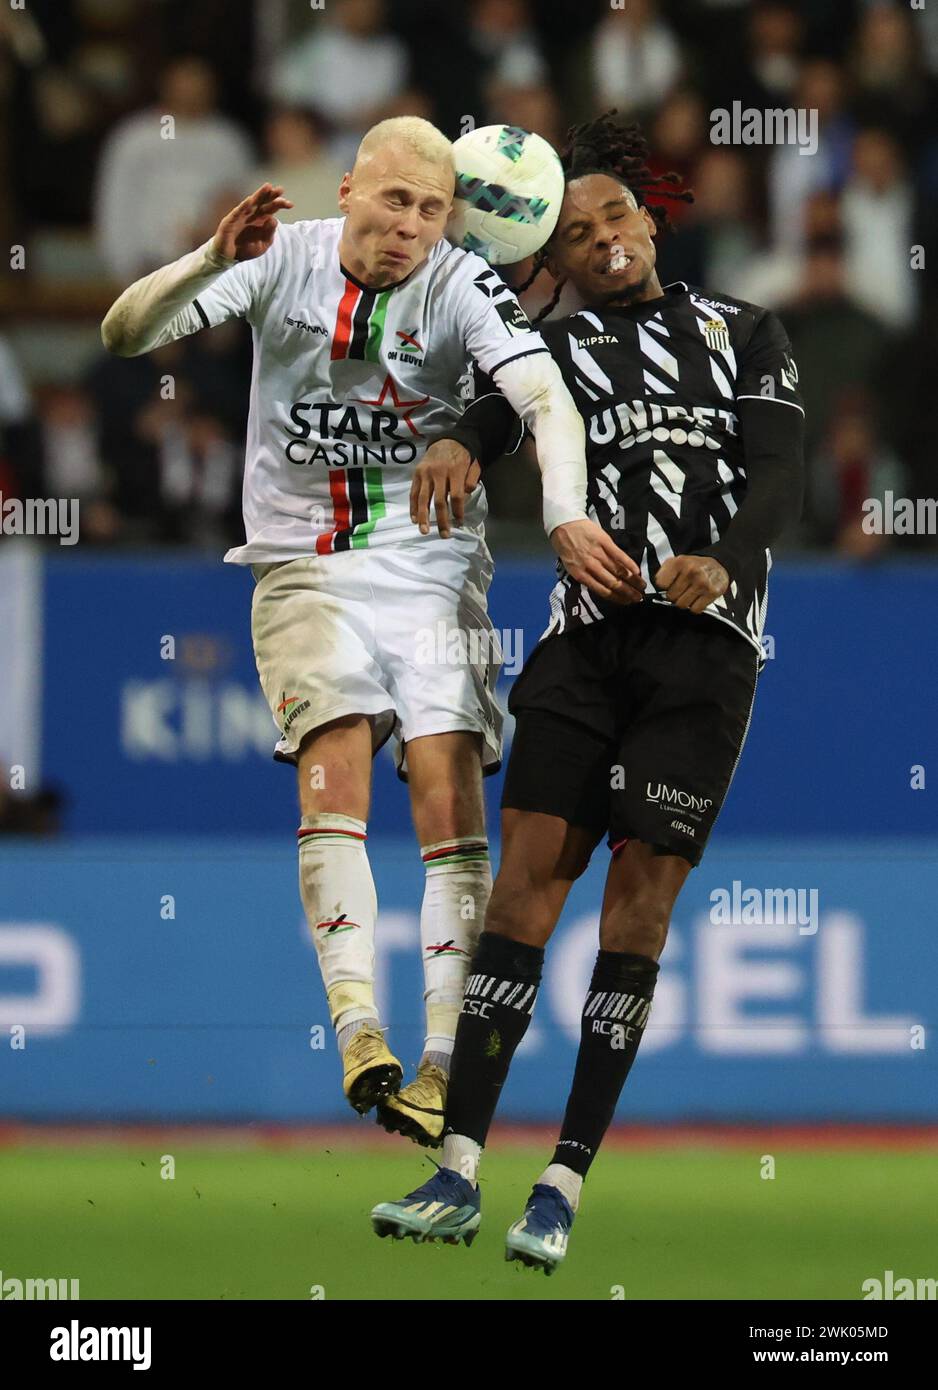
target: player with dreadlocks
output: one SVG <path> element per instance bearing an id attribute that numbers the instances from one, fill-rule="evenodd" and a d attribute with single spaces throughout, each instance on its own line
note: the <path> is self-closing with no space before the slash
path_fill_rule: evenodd
<path id="1" fill-rule="evenodd" d="M 655 240 L 669 225 L 660 200 L 690 197 L 673 176 L 654 177 L 640 130 L 616 126 L 612 113 L 573 129 L 563 159 L 567 188 L 556 229 L 527 284 L 545 268 L 558 282 L 548 314 L 568 283 L 583 306 L 540 330 L 587 425 L 587 512 L 637 564 L 641 576 L 613 601 L 598 599 L 558 567 L 548 628 L 514 685 L 508 704 L 517 722 L 502 800 L 502 859 L 467 983 L 455 1042 L 440 1171 L 400 1202 L 380 1204 L 371 1215 L 377 1233 L 471 1241 L 481 1219 L 477 1167 L 501 1089 L 534 1007 L 547 943 L 571 888 L 604 835 L 612 852 L 600 917 L 600 947 L 583 1005 L 579 1052 L 559 1141 L 520 1218 L 508 1231 L 506 1256 L 552 1271 L 563 1258 L 584 1180 L 610 1122 L 645 1029 L 673 906 L 688 874 L 698 862 L 727 792 L 746 736 L 761 662 L 770 544 L 800 512 L 804 418 L 788 339 L 776 316 L 757 306 L 676 283 L 662 287 L 656 272 Z M 514 415 L 496 393 L 471 406 L 414 483 L 418 517 L 426 525 L 426 497 L 438 488 L 453 450 L 464 475 L 470 455 L 487 464 L 502 451 Z"/>

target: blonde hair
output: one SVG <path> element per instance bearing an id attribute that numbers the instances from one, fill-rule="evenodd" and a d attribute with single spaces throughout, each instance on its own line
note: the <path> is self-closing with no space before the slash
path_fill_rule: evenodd
<path id="1" fill-rule="evenodd" d="M 452 142 L 431 122 L 419 116 L 401 116 L 388 118 L 378 123 L 367 132 L 360 143 L 355 162 L 357 168 L 361 161 L 369 159 L 382 145 L 391 140 L 400 140 L 422 158 L 435 163 L 446 163 L 449 168 L 453 168 Z"/>

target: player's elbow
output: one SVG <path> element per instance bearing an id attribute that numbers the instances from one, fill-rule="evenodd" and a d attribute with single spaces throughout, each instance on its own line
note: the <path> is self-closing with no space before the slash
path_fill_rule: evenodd
<path id="1" fill-rule="evenodd" d="M 123 357 L 132 357 L 140 354 L 144 349 L 129 328 L 126 317 L 120 310 L 120 300 L 109 311 L 102 322 L 100 331 L 103 345 L 109 353 Z"/>

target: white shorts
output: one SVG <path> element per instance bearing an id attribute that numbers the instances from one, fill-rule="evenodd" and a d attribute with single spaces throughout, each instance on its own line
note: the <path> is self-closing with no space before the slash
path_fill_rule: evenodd
<path id="1" fill-rule="evenodd" d="M 484 772 L 496 772 L 500 764 L 502 715 L 494 694 L 502 656 L 486 608 L 486 595 L 492 575 L 492 560 L 483 541 L 429 537 L 418 542 L 254 566 L 255 587 L 252 609 L 252 635 L 259 678 L 281 736 L 274 757 L 295 763 L 301 741 L 311 731 L 338 717 L 355 714 L 370 717 L 374 752 L 393 734 L 398 742 L 398 769 L 405 776 L 405 745 L 411 738 L 463 730 L 482 734 Z"/>

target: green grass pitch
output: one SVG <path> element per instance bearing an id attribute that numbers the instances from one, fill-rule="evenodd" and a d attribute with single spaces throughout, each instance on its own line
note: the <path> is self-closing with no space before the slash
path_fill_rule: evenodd
<path id="1" fill-rule="evenodd" d="M 367 1215 L 375 1201 L 400 1197 L 431 1171 L 418 1150 L 398 1144 L 354 1147 L 347 1139 L 322 1147 L 229 1147 L 173 1141 L 164 1146 L 136 1141 L 54 1148 L 40 1145 L 0 1149 L 0 1268 L 3 1278 L 79 1278 L 81 1298 L 402 1300 L 860 1298 L 862 1281 L 892 1268 L 898 1278 L 934 1275 L 934 1213 L 938 1206 L 938 1180 L 934 1152 L 878 1149 L 775 1149 L 775 1179 L 760 1178 L 762 1148 L 611 1148 L 601 1155 L 589 1180 L 564 1267 L 551 1278 L 503 1261 L 503 1236 L 544 1162 L 544 1151 L 510 1146 L 487 1153 L 484 1169 L 482 1230 L 472 1249 L 377 1239 Z M 170 1151 L 175 1159 L 175 1179 L 161 1179 L 161 1156 Z"/>

